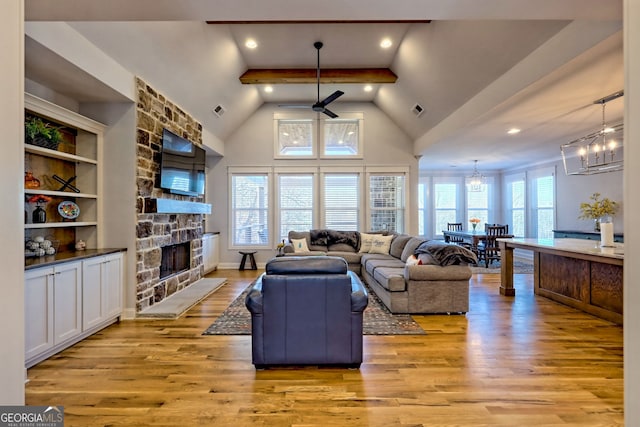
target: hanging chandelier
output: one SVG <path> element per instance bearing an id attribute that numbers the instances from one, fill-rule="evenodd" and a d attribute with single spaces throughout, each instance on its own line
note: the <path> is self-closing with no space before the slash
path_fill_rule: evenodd
<path id="1" fill-rule="evenodd" d="M 623 170 L 623 131 L 624 127 L 622 122 L 611 125 L 607 125 L 605 118 L 605 107 L 607 103 L 624 95 L 624 91 L 620 91 L 595 101 L 594 104 L 602 104 L 602 124 L 599 130 L 574 140 L 561 146 L 561 152 L 566 175 L 588 175 Z"/>
<path id="2" fill-rule="evenodd" d="M 466 181 L 469 187 L 469 191 L 478 192 L 483 191 L 482 185 L 486 182 L 485 176 L 478 171 L 477 166 L 478 160 L 474 160 L 474 170 L 471 176 L 467 177 Z"/>

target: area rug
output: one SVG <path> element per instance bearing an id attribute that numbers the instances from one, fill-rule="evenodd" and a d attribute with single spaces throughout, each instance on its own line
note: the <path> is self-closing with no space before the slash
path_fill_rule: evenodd
<path id="1" fill-rule="evenodd" d="M 425 331 L 412 319 L 411 315 L 401 314 L 392 314 L 380 300 L 375 293 L 368 289 L 369 297 L 369 302 L 363 316 L 363 335 L 426 335 Z M 212 325 L 204 331 L 202 335 L 251 335 L 251 316 L 245 305 L 245 298 L 252 285 L 251 285 L 241 293 Z"/>
<path id="2" fill-rule="evenodd" d="M 482 262 L 479 266 L 471 266 L 473 274 L 501 274 L 501 265 L 499 261 L 495 261 L 489 265 L 489 268 L 486 268 Z M 513 270 L 514 274 L 533 274 L 533 265 L 534 264 L 520 261 L 514 261 L 514 265 Z"/>

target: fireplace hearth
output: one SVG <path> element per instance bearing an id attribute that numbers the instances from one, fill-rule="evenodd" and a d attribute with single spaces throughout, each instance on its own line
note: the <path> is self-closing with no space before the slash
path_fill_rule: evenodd
<path id="1" fill-rule="evenodd" d="M 160 270 L 160 279 L 162 279 L 190 269 L 191 253 L 191 242 L 185 242 L 183 243 L 165 246 L 161 248 L 162 252 Z"/>

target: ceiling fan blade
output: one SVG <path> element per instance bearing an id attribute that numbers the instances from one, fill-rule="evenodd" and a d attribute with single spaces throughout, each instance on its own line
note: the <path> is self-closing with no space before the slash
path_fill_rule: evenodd
<path id="1" fill-rule="evenodd" d="M 338 115 L 331 111 L 325 108 L 324 108 L 322 112 L 331 118 L 337 118 L 338 116 Z"/>
<path id="2" fill-rule="evenodd" d="M 344 94 L 344 92 L 337 90 L 332 94 L 330 95 L 319 103 L 325 106 L 332 102 Z"/>

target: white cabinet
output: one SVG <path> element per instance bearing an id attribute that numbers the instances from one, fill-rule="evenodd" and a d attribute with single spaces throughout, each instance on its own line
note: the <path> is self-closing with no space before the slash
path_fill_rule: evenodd
<path id="1" fill-rule="evenodd" d="M 27 368 L 68 347 L 116 321 L 122 313 L 123 275 L 124 256 L 122 252 L 115 252 L 86 258 L 82 260 L 68 261 L 25 271 L 25 360 Z"/>
<path id="2" fill-rule="evenodd" d="M 96 257 L 83 261 L 83 289 L 84 295 L 82 308 L 83 318 L 83 330 L 88 330 L 114 318 L 120 316 L 122 308 L 123 257 L 121 253 Z"/>
<path id="3" fill-rule="evenodd" d="M 82 316 L 81 262 L 70 262 L 50 267 L 30 270 L 25 273 L 25 357 L 27 361 L 51 350 L 60 345 L 71 341 L 82 333 Z"/>
<path id="4" fill-rule="evenodd" d="M 206 274 L 216 269 L 218 265 L 219 261 L 219 234 L 205 234 L 202 238 L 202 252 L 204 268 L 204 273 Z"/>

